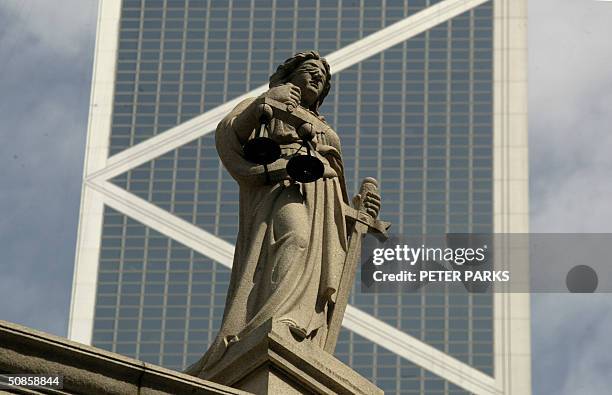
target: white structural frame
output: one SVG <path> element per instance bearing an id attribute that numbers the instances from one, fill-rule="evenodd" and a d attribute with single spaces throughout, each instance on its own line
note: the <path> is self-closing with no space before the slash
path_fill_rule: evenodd
<path id="1" fill-rule="evenodd" d="M 202 229 L 111 183 L 111 179 L 213 131 L 223 116 L 244 98 L 258 95 L 268 87 L 262 86 L 190 120 L 108 158 L 110 139 L 116 59 L 120 18 L 121 0 L 100 0 L 86 153 L 68 338 L 90 345 L 92 339 L 98 266 L 104 206 L 108 206 L 210 258 L 228 267 L 232 265 L 234 246 Z M 527 174 L 526 69 L 526 0 L 444 0 L 326 56 L 334 74 L 488 1 L 495 2 L 494 53 L 494 227 L 496 232 L 528 232 Z M 530 394 L 529 295 L 500 293 L 495 295 L 494 320 L 495 373 L 492 377 L 351 306 L 347 307 L 343 326 L 402 357 L 475 394 Z"/>
<path id="2" fill-rule="evenodd" d="M 88 127 L 84 165 L 84 179 L 107 166 L 110 138 L 114 93 L 117 50 L 118 44 L 121 1 L 113 1 L 101 0 L 98 5 L 98 17 L 93 68 Z M 72 293 L 68 331 L 68 338 L 90 345 L 93 325 L 93 310 L 95 306 L 95 300 L 104 206 L 105 202 L 102 196 L 84 182 L 82 188 Z"/>
<path id="3" fill-rule="evenodd" d="M 494 0 L 494 104 L 493 125 L 494 129 L 493 156 L 493 200 L 493 214 L 494 234 L 529 233 L 528 137 L 527 60 L 527 0 Z M 530 298 L 528 293 L 515 293 L 499 292 L 494 294 L 494 334 L 495 376 L 498 388 L 505 394 L 531 394 Z M 495 251 L 495 262 L 507 270 L 511 261 L 526 250 L 509 249 L 507 243 L 502 243 L 503 249 Z M 515 269 L 512 273 L 514 282 L 521 281 L 528 284 L 528 271 Z M 529 258 L 522 255 L 516 262 L 527 262 Z"/>

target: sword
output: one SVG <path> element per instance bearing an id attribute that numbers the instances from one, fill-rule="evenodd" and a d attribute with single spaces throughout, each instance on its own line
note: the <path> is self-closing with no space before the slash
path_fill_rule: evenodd
<path id="1" fill-rule="evenodd" d="M 354 225 L 350 236 L 348 248 L 337 292 L 336 301 L 332 309 L 324 350 L 333 354 L 340 331 L 342 322 L 353 284 L 360 256 L 362 239 L 369 231 L 379 238 L 388 239 L 387 229 L 392 225 L 389 222 L 381 221 L 374 218 L 368 213 L 364 204 L 366 195 L 369 193 L 378 191 L 378 182 L 373 178 L 367 177 L 362 182 L 359 193 L 360 198 L 354 207 L 344 206 L 345 216 L 354 220 Z"/>

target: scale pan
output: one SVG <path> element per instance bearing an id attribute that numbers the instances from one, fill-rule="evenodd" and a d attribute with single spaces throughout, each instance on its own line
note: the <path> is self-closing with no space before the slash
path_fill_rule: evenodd
<path id="1" fill-rule="evenodd" d="M 271 139 L 266 137 L 257 137 L 246 142 L 243 147 L 243 151 L 246 159 L 251 162 L 263 165 L 266 165 L 274 162 L 280 158 L 281 152 L 279 145 Z"/>
<path id="2" fill-rule="evenodd" d="M 322 178 L 324 171 L 324 165 L 318 158 L 306 155 L 300 155 L 298 156 L 293 156 L 289 161 L 286 168 L 287 172 L 292 179 L 302 183 L 310 183 Z"/>

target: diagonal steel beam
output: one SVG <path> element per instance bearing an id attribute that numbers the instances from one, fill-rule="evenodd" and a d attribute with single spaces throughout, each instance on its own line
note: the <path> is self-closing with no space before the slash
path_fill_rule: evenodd
<path id="1" fill-rule="evenodd" d="M 493 378 L 462 362 L 352 306 L 348 306 L 343 323 L 344 327 L 354 332 L 449 381 L 475 394 L 495 395 L 499 393 Z M 105 204 L 137 221 L 198 252 L 229 268 L 232 267 L 234 248 L 232 244 L 198 227 L 107 181 L 88 181 L 87 185 L 102 196 Z"/>
<path id="2" fill-rule="evenodd" d="M 87 181 L 88 186 L 103 196 L 105 205 L 110 207 L 175 240 L 188 247 L 205 255 L 218 262 L 230 267 L 233 260 L 234 246 L 199 227 L 121 188 L 108 181 Z"/>
<path id="3" fill-rule="evenodd" d="M 346 46 L 326 56 L 334 73 L 339 72 L 389 48 L 407 40 L 490 0 L 444 0 L 353 43 Z M 242 100 L 248 97 L 258 96 L 268 88 L 265 84 L 194 118 L 112 156 L 108 160 L 105 168 L 90 175 L 88 179 L 97 179 L 108 180 L 190 142 L 213 131 L 221 119 Z"/>
<path id="4" fill-rule="evenodd" d="M 348 304 L 343 322 L 344 327 L 376 344 L 437 375 L 474 394 L 483 395 L 501 395 L 502 391 L 495 379 L 410 335 L 351 305 Z"/>

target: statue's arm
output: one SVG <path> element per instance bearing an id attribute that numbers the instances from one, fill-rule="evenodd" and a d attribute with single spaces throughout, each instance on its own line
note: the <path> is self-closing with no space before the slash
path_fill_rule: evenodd
<path id="1" fill-rule="evenodd" d="M 229 118 L 228 122 L 231 123 L 231 127 L 242 145 L 247 141 L 253 132 L 260 124 L 258 106 L 262 101 L 262 96 L 259 97 L 247 99 L 239 104 L 225 119 Z"/>
<path id="2" fill-rule="evenodd" d="M 268 172 L 267 176 L 264 166 L 250 162 L 244 157 L 243 146 L 259 122 L 256 107 L 259 103 L 258 98 L 248 98 L 240 103 L 218 124 L 215 135 L 216 145 L 219 156 L 226 169 L 241 184 L 261 185 L 278 182 L 287 178 L 286 167 L 287 160 L 282 158 L 267 166 Z"/>
<path id="3" fill-rule="evenodd" d="M 232 124 L 239 141 L 241 144 L 245 144 L 255 128 L 259 127 L 263 109 L 263 103 L 265 98 L 269 98 L 294 107 L 297 107 L 300 101 L 300 88 L 290 83 L 285 84 L 273 87 L 268 90 L 255 99 L 248 99 L 242 102 L 232 111 L 233 115 Z"/>

